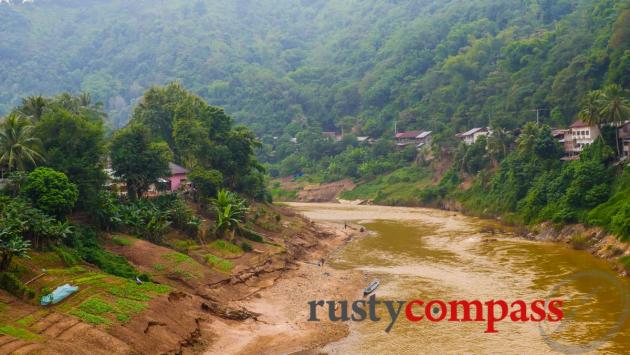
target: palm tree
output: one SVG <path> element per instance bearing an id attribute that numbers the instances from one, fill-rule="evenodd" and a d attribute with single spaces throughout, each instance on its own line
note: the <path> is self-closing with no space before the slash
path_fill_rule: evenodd
<path id="1" fill-rule="evenodd" d="M 618 130 L 616 127 L 618 124 L 630 119 L 630 101 L 627 96 L 627 92 L 619 85 L 615 84 L 611 84 L 604 88 L 601 95 L 601 106 L 599 114 L 604 122 L 612 124 L 615 126 L 616 138 L 617 156 L 621 155 L 619 140 Z"/>
<path id="2" fill-rule="evenodd" d="M 0 165 L 5 165 L 9 172 L 17 170 L 25 170 L 28 165 L 37 165 L 37 161 L 45 161 L 44 157 L 40 153 L 38 148 L 41 143 L 39 139 L 35 137 L 33 133 L 34 127 L 24 116 L 19 113 L 11 113 L 0 125 Z"/>
<path id="3" fill-rule="evenodd" d="M 45 111 L 46 107 L 49 103 L 49 100 L 41 96 L 29 96 L 29 97 L 22 99 L 22 104 L 19 109 L 21 113 L 31 118 L 35 122 L 39 121 L 43 115 Z"/>
<path id="4" fill-rule="evenodd" d="M 493 159 L 494 163 L 498 162 L 507 156 L 513 137 L 511 133 L 506 130 L 502 128 L 494 128 L 491 135 L 488 136 L 487 141 L 487 147 L 488 153 Z"/>
<path id="5" fill-rule="evenodd" d="M 603 123 L 603 118 L 600 113 L 602 109 L 603 93 L 599 90 L 595 90 L 588 93 L 583 100 L 581 108 L 578 114 L 578 119 L 583 121 L 592 125 L 597 125 L 599 129 Z"/>
<path id="6" fill-rule="evenodd" d="M 75 102 L 77 113 L 81 113 L 87 115 L 91 119 L 97 121 L 103 121 L 107 116 L 104 110 L 104 106 L 102 102 L 93 102 L 91 95 L 87 92 L 83 92 L 77 96 Z"/>

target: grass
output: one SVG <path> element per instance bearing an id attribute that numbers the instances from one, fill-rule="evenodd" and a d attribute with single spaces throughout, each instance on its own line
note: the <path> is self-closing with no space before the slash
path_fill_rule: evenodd
<path id="1" fill-rule="evenodd" d="M 157 263 L 153 265 L 153 268 L 157 271 L 164 271 L 166 268 L 166 266 L 162 264 L 158 263 Z"/>
<path id="2" fill-rule="evenodd" d="M 46 270 L 46 274 L 54 276 L 62 276 L 75 275 L 82 274 L 88 271 L 87 270 L 87 269 L 81 266 L 73 266 L 73 267 L 61 269 L 48 269 Z"/>
<path id="3" fill-rule="evenodd" d="M 64 261 L 60 258 L 58 254 L 54 252 L 46 252 L 42 253 L 33 253 L 33 255 L 30 255 L 30 260 L 26 260 L 29 264 L 36 265 L 40 268 L 53 268 L 66 266 L 65 265 Z"/>
<path id="4" fill-rule="evenodd" d="M 101 315 L 105 313 L 111 312 L 115 309 L 106 302 L 100 299 L 96 298 L 92 298 L 82 303 L 78 308 L 82 311 L 95 315 Z"/>
<path id="5" fill-rule="evenodd" d="M 94 325 L 107 324 L 111 324 L 111 321 L 109 319 L 96 315 L 77 309 L 71 311 L 68 313 L 79 318 L 86 322 Z"/>
<path id="6" fill-rule="evenodd" d="M 190 240 L 174 240 L 168 243 L 170 247 L 181 252 L 187 252 L 193 249 L 195 249 L 199 248 L 199 244 L 198 246 L 194 241 Z"/>
<path id="7" fill-rule="evenodd" d="M 35 323 L 36 319 L 33 315 L 29 315 L 15 322 L 17 324 L 24 327 L 28 327 L 34 323 Z"/>
<path id="8" fill-rule="evenodd" d="M 115 285 L 108 288 L 107 292 L 114 296 L 139 301 L 150 301 L 153 297 L 151 293 L 159 295 L 168 293 L 171 290 L 169 286 L 155 284 L 146 282 L 141 285 L 137 285 L 133 282 L 129 281 L 124 283 L 121 285 Z"/>
<path id="9" fill-rule="evenodd" d="M 144 303 L 138 302 L 131 300 L 124 299 L 120 299 L 116 301 L 115 305 L 119 312 L 123 312 L 126 314 L 135 314 L 139 313 L 148 307 L 148 305 Z"/>
<path id="10" fill-rule="evenodd" d="M 157 296 L 170 292 L 170 287 L 146 282 L 141 285 L 128 281 L 116 284 L 108 283 L 102 280 L 100 285 L 107 292 L 98 297 L 94 297 L 87 299 L 68 313 L 84 320 L 88 323 L 96 325 L 109 325 L 116 321 L 121 323 L 125 323 L 131 320 L 133 316 L 139 313 L 148 307 L 148 301 Z"/>
<path id="11" fill-rule="evenodd" d="M 0 334 L 11 336 L 15 338 L 30 341 L 40 341 L 44 338 L 27 330 L 20 328 L 14 327 L 10 325 L 5 325 L 0 328 Z"/>
<path id="12" fill-rule="evenodd" d="M 204 256 L 204 260 L 211 266 L 223 272 L 228 273 L 235 267 L 234 263 L 228 260 L 219 257 L 212 254 L 207 254 Z"/>
<path id="13" fill-rule="evenodd" d="M 619 262 L 627 269 L 630 269 L 630 255 L 628 255 L 619 258 Z"/>
<path id="14" fill-rule="evenodd" d="M 341 194 L 340 198 L 349 200 L 364 199 L 370 199 L 377 203 L 392 205 L 416 205 L 420 203 L 420 199 L 419 192 L 431 184 L 431 172 L 427 168 L 412 166 L 414 167 L 404 167 L 365 183 L 359 184 L 354 190 L 345 192 Z"/>
<path id="15" fill-rule="evenodd" d="M 244 253 L 243 249 L 239 246 L 232 243 L 228 241 L 222 240 L 214 240 L 210 245 L 209 243 L 209 248 L 213 249 L 213 250 L 218 252 L 221 256 L 228 257 L 239 256 Z"/>
<path id="16" fill-rule="evenodd" d="M 270 188 L 270 192 L 274 201 L 293 201 L 297 200 L 298 195 L 298 191 L 296 190 L 288 190 L 278 187 L 274 188 Z"/>
<path id="17" fill-rule="evenodd" d="M 190 280 L 190 279 L 194 278 L 194 275 L 190 272 L 186 270 L 179 269 L 175 269 L 173 272 L 176 276 L 182 278 L 186 280 Z"/>
<path id="18" fill-rule="evenodd" d="M 132 245 L 134 241 L 131 239 L 127 237 L 119 236 L 115 236 L 112 238 L 112 242 L 117 245 L 122 246 L 128 246 Z"/>
<path id="19" fill-rule="evenodd" d="M 193 263 L 193 259 L 189 256 L 178 252 L 171 252 L 173 253 L 168 253 L 161 255 L 161 258 L 172 262 L 176 264 L 180 264 L 185 262 L 188 263 Z"/>
<path id="20" fill-rule="evenodd" d="M 89 275 L 75 279 L 71 282 L 74 284 L 81 285 L 91 285 L 102 282 L 101 280 L 109 277 L 108 276 L 108 275 L 96 273 L 90 273 Z"/>

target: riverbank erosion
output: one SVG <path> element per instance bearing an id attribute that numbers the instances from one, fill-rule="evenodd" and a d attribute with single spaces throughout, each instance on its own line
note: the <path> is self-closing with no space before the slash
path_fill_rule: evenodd
<path id="1" fill-rule="evenodd" d="M 315 238 L 302 239 L 298 244 L 301 251 L 300 257 L 290 259 L 282 275 L 254 285 L 247 282 L 240 286 L 233 282 L 221 288 L 222 293 L 231 295 L 230 306 L 240 308 L 245 308 L 258 315 L 254 318 L 239 322 L 222 318 L 212 324 L 211 329 L 217 336 L 207 350 L 206 354 L 267 354 L 290 353 L 320 348 L 326 344 L 340 339 L 348 335 L 349 329 L 347 324 L 335 323 L 325 320 L 318 322 L 308 322 L 309 314 L 308 301 L 326 298 L 350 299 L 360 296 L 366 281 L 362 273 L 350 270 L 340 270 L 329 267 L 326 263 L 329 254 L 345 244 L 353 238 L 367 233 L 359 226 L 353 225 L 346 227 L 337 223 L 310 224 Z M 320 266 L 322 259 L 324 264 Z"/>
<path id="2" fill-rule="evenodd" d="M 627 277 L 630 276 L 630 264 L 623 263 L 624 257 L 630 255 L 630 244 L 621 241 L 613 235 L 598 227 L 589 227 L 579 224 L 560 226 L 547 222 L 538 225 L 532 226 L 520 232 L 518 235 L 531 240 L 560 243 L 568 245 L 577 250 L 585 250 L 597 257 L 606 260 L 619 274 Z"/>
<path id="3" fill-rule="evenodd" d="M 58 252 L 38 252 L 17 264 L 27 286 L 37 294 L 33 297 L 18 297 L 0 290 L 0 353 L 75 354 L 119 354 L 284 353 L 317 347 L 345 336 L 348 331 L 347 326 L 322 322 L 316 325 L 307 323 L 308 301 L 317 296 L 330 295 L 349 297 L 360 291 L 365 283 L 360 274 L 317 265 L 318 261 L 354 237 L 362 234 L 358 227 L 345 229 L 335 225 L 317 225 L 287 207 L 255 204 L 251 209 L 251 227 L 263 240 L 235 240 L 195 241 L 173 230 L 165 238 L 161 246 L 124 234 L 102 234 L 99 239 L 109 258 L 123 258 L 139 273 L 149 275 L 152 282 L 137 283 L 132 279 L 115 276 L 83 261 L 70 267 Z M 46 307 L 37 305 L 38 296 L 66 283 L 79 286 L 79 291 L 58 304 Z"/>
<path id="4" fill-rule="evenodd" d="M 586 250 L 594 256 L 607 261 L 611 266 L 615 270 L 621 275 L 626 277 L 630 276 L 630 244 L 619 240 L 616 236 L 597 226 L 587 226 L 583 224 L 557 224 L 550 222 L 544 222 L 539 224 L 529 225 L 522 225 L 510 226 L 516 236 L 531 240 L 546 242 L 553 242 L 567 245 L 577 250 Z M 447 200 L 435 207 L 448 211 L 454 211 L 459 213 L 468 214 L 468 212 L 461 203 L 453 200 Z M 500 221 L 500 218 L 494 218 L 494 220 Z"/>

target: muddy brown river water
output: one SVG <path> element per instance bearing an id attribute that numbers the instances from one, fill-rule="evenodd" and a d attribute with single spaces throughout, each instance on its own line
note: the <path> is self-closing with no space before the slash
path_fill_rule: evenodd
<path id="1" fill-rule="evenodd" d="M 485 322 L 409 322 L 402 314 L 389 334 L 384 331 L 388 322 L 351 322 L 350 336 L 322 348 L 323 352 L 338 354 L 366 353 L 370 354 L 397 353 L 401 354 L 430 353 L 434 354 L 455 353 L 541 354 L 546 353 L 630 353 L 630 322 L 627 318 L 630 311 L 630 281 L 615 274 L 607 263 L 588 254 L 559 244 L 532 242 L 513 237 L 493 222 L 430 209 L 295 203 L 291 205 L 313 220 L 327 222 L 349 222 L 363 224 L 372 234 L 354 240 L 330 257 L 329 261 L 335 268 L 360 270 L 366 274 L 366 281 L 377 278 L 382 282 L 376 293 L 378 300 L 505 300 L 510 302 L 516 300 L 563 299 L 564 319 L 560 322 L 514 322 L 507 320 L 496 323 L 499 333 L 487 334 Z M 387 318 L 384 310 L 380 315 Z"/>

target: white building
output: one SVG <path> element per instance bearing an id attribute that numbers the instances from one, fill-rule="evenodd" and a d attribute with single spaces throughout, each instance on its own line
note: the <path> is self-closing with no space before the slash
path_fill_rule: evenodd
<path id="1" fill-rule="evenodd" d="M 588 123 L 578 120 L 570 126 L 567 134 L 565 134 L 565 143 L 564 141 L 565 152 L 569 155 L 578 155 L 587 146 L 593 143 L 601 134 L 599 127 L 596 125 L 592 125 Z"/>
<path id="2" fill-rule="evenodd" d="M 397 146 L 402 147 L 413 144 L 418 148 L 420 148 L 431 143 L 432 135 L 432 131 L 407 131 L 403 132 L 399 132 L 394 136 Z"/>
<path id="3" fill-rule="evenodd" d="M 491 133 L 490 129 L 486 127 L 477 127 L 465 132 L 457 134 L 457 137 L 461 139 L 465 144 L 470 145 L 474 144 L 480 137 L 485 136 L 489 136 Z"/>

